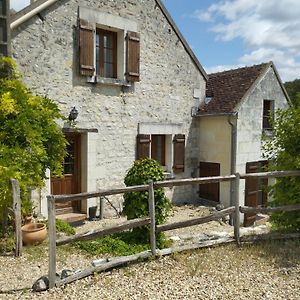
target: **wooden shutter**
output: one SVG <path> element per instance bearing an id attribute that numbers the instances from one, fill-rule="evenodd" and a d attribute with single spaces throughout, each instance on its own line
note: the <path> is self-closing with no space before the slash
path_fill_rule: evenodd
<path id="1" fill-rule="evenodd" d="M 175 173 L 184 172 L 185 154 L 185 135 L 181 134 L 178 134 L 174 136 L 173 143 L 174 149 L 174 153 L 173 170 Z"/>
<path id="2" fill-rule="evenodd" d="M 139 134 L 137 137 L 137 159 L 139 159 L 146 158 L 150 156 L 150 144 L 151 140 L 150 135 L 145 135 Z"/>
<path id="3" fill-rule="evenodd" d="M 79 19 L 79 50 L 80 60 L 79 58 L 80 64 L 80 74 L 82 75 L 89 76 L 93 76 L 95 71 L 94 64 L 94 51 L 95 53 L 94 44 L 94 30 L 92 26 L 86 21 L 81 19 L 80 21 Z"/>
<path id="4" fill-rule="evenodd" d="M 220 182 L 215 182 L 217 183 L 213 183 L 201 184 L 199 186 L 199 197 L 209 200 L 217 202 L 219 202 Z M 199 165 L 199 169 L 200 177 L 205 177 L 220 176 L 220 164 L 218 163 L 206 162 L 200 162 Z"/>
<path id="5" fill-rule="evenodd" d="M 134 32 L 128 31 L 127 36 L 127 65 L 126 63 L 127 68 L 126 73 L 126 77 L 128 81 L 140 81 L 140 36 L 139 34 Z"/>

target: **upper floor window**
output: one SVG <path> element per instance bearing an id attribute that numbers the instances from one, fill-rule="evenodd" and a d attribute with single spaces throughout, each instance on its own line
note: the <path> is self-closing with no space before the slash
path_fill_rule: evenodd
<path id="1" fill-rule="evenodd" d="M 118 28 L 113 28 L 106 25 L 85 21 L 87 20 L 79 19 L 79 50 L 80 74 L 83 75 L 96 78 L 96 76 L 103 78 L 125 80 L 131 82 L 140 80 L 140 36 L 138 33 Z"/>
<path id="2" fill-rule="evenodd" d="M 263 105 L 263 130 L 272 130 L 272 126 L 271 121 L 273 119 L 274 115 L 274 101 L 272 100 L 264 100 Z"/>
<path id="3" fill-rule="evenodd" d="M 96 73 L 102 77 L 111 78 L 117 78 L 117 34 L 118 33 L 100 29 L 96 29 Z"/>

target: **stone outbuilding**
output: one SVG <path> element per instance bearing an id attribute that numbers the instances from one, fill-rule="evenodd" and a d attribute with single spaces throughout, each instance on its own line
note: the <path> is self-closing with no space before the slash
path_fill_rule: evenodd
<path id="1" fill-rule="evenodd" d="M 198 134 L 199 140 L 199 160 L 200 176 L 215 176 L 232 174 L 236 172 L 243 173 L 260 172 L 267 164 L 263 157 L 262 150 L 263 137 L 267 138 L 272 135 L 272 127 L 270 119 L 278 108 L 283 109 L 288 106 L 289 99 L 274 64 L 271 62 L 212 74 L 209 74 L 206 91 L 206 96 L 200 105 L 196 116 L 199 120 Z M 268 183 L 254 179 L 247 179 L 246 181 L 242 180 L 240 186 L 240 197 L 241 205 L 253 206 L 260 205 L 266 205 L 267 199 L 267 193 L 264 187 Z M 226 207 L 232 205 L 231 200 L 232 192 L 230 183 L 200 185 L 199 196 L 204 199 L 219 203 Z M 246 214 L 245 225 L 253 224 L 255 216 Z"/>
<path id="2" fill-rule="evenodd" d="M 148 156 L 157 160 L 162 164 L 167 177 L 186 178 L 194 174 L 198 164 L 198 131 L 197 122 L 191 115 L 192 108 L 199 105 L 200 99 L 204 99 L 207 75 L 201 65 L 160 0 L 118 0 L 114 1 L 100 0 L 37 0 L 11 17 L 11 32 L 12 54 L 24 76 L 25 84 L 35 93 L 47 96 L 57 102 L 63 114 L 72 118 L 76 117 L 76 129 L 71 128 L 68 124 L 60 124 L 69 142 L 68 151 L 69 155 L 64 162 L 64 178 L 49 177 L 45 190 L 40 193 L 33 193 L 40 214 L 47 216 L 47 211 L 45 195 L 86 192 L 123 185 L 125 174 L 132 165 L 135 159 Z M 78 220 L 87 216 L 89 207 L 98 205 L 98 198 L 74 203 L 57 204 L 57 214 L 64 214 L 68 220 Z M 198 200 L 197 187 L 180 187 L 166 191 L 173 202 L 192 202 Z M 122 207 L 121 199 L 116 198 L 112 200 L 119 211 Z"/>

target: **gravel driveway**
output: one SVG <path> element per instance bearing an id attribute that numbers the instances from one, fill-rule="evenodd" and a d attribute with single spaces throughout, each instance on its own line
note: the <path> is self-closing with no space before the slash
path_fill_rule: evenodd
<path id="1" fill-rule="evenodd" d="M 263 249 L 259 251 L 246 246 L 239 249 L 234 245 L 223 246 L 212 249 L 205 249 L 179 254 L 175 254 L 155 260 L 134 264 L 130 266 L 91 276 L 60 288 L 56 288 L 46 292 L 34 293 L 30 290 L 33 282 L 42 275 L 47 274 L 48 265 L 47 252 L 47 244 L 43 247 L 33 247 L 27 249 L 22 257 L 0 256 L 0 299 L 249 299 L 300 299 L 300 254 L 296 252 L 290 264 L 282 264 L 280 259 L 284 259 L 270 253 L 271 251 Z M 88 258 L 73 252 L 67 252 L 63 247 L 58 249 L 58 256 L 57 269 L 82 269 L 91 265 L 92 258 Z M 176 231 L 168 233 L 172 236 L 182 236 L 194 233 L 217 231 L 232 231 L 231 227 L 218 222 L 211 222 L 207 229 L 201 225 L 191 227 L 182 232 Z M 172 220 L 189 217 L 193 217 L 208 213 L 204 208 L 183 207 L 176 210 Z M 95 222 L 87 222 L 84 229 L 95 227 Z M 120 222 L 119 218 L 112 221 L 102 221 L 102 223 Z M 285 249 L 290 249 L 289 245 L 284 245 Z M 78 227 L 78 231 L 84 230 Z"/>

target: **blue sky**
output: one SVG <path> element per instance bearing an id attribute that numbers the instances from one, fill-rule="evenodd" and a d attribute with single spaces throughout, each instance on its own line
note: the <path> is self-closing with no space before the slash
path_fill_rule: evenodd
<path id="1" fill-rule="evenodd" d="M 300 0 L 294 0 L 206 0 L 162 0 L 179 28 L 203 66 L 208 73 L 264 62 L 273 61 L 277 68 L 283 81 L 289 81 L 300 77 Z M 11 6 L 17 10 L 29 4 L 30 0 L 11 0 Z"/>

